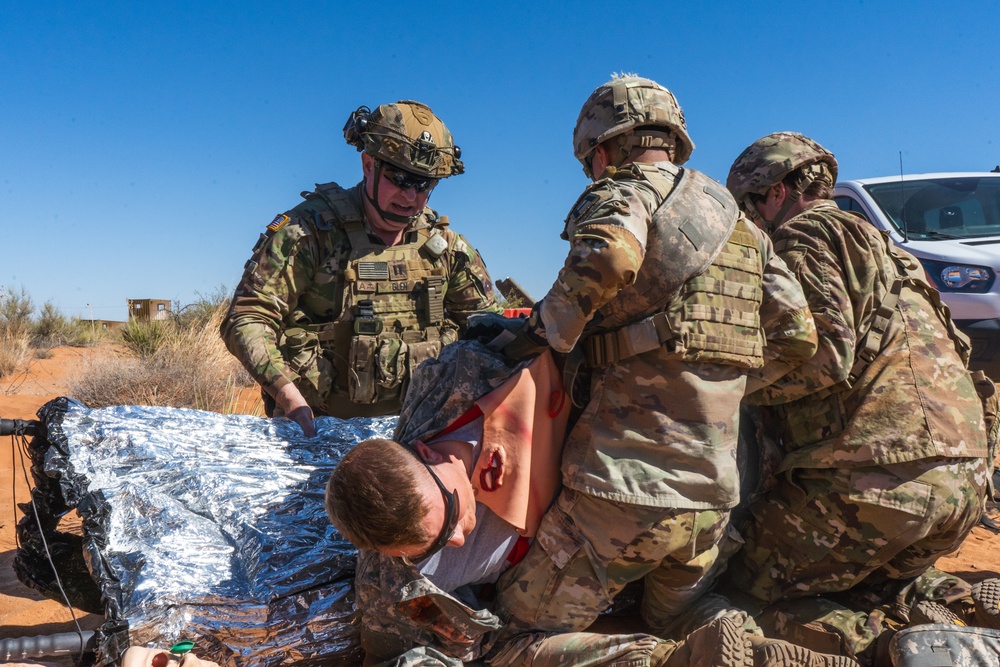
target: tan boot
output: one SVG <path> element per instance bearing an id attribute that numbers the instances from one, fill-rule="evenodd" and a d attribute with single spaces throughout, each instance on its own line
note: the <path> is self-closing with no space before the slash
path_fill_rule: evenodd
<path id="1" fill-rule="evenodd" d="M 753 645 L 754 667 L 860 667 L 859 663 L 850 657 L 818 653 L 802 646 L 782 640 L 770 639 L 758 636 L 748 635 Z"/>
<path id="2" fill-rule="evenodd" d="M 753 667 L 754 663 L 752 647 L 749 636 L 744 629 L 740 620 L 731 616 L 724 616 L 710 622 L 689 634 L 663 662 L 651 662 L 652 667 Z"/>

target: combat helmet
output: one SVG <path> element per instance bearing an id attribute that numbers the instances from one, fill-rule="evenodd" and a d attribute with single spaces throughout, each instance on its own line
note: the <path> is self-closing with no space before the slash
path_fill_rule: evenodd
<path id="1" fill-rule="evenodd" d="M 688 133 L 683 113 L 674 95 L 667 89 L 652 80 L 632 75 L 621 75 L 602 85 L 593 92 L 582 107 L 574 131 L 574 154 L 581 163 L 587 176 L 593 178 L 590 165 L 592 155 L 597 146 L 607 140 L 620 135 L 632 135 L 622 148 L 624 158 L 632 148 L 639 146 L 648 147 L 675 145 L 674 164 L 681 165 L 687 161 L 695 147 Z M 671 141 L 667 140 L 665 129 L 669 133 Z"/>
<path id="2" fill-rule="evenodd" d="M 432 179 L 446 178 L 464 172 L 464 165 L 460 159 L 461 151 L 454 143 L 453 137 L 442 121 L 426 105 L 413 101 L 406 100 L 391 104 L 380 105 L 373 112 L 365 105 L 352 112 L 343 130 L 347 143 L 370 154 L 378 160 L 389 163 L 402 170 Z"/>
<path id="3" fill-rule="evenodd" d="M 764 195 L 772 185 L 780 182 L 795 171 L 802 170 L 802 177 L 790 193 L 775 219 L 779 222 L 812 182 L 824 179 L 831 188 L 837 182 L 838 166 L 834 155 L 817 142 L 799 133 L 789 132 L 776 132 L 761 138 L 746 148 L 733 163 L 728 176 L 726 186 L 746 212 L 757 220 L 763 220 L 749 195 Z"/>

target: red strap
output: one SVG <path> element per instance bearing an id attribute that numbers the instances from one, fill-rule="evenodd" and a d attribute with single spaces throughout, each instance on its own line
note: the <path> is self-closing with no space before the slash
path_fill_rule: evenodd
<path id="1" fill-rule="evenodd" d="M 466 425 L 483 416 L 482 410 L 475 404 L 470 410 L 465 413 L 441 431 L 432 437 L 434 440 L 442 436 L 452 432 Z"/>
<path id="2" fill-rule="evenodd" d="M 524 536 L 520 536 L 511 549 L 505 560 L 513 566 L 523 559 L 525 555 L 526 555 L 530 545 L 530 539 Z"/>

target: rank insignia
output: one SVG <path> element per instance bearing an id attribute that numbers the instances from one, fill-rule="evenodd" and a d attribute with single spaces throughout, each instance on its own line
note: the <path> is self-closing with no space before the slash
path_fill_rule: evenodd
<path id="1" fill-rule="evenodd" d="M 279 214 L 267 225 L 267 229 L 273 232 L 277 231 L 287 223 L 290 219 L 289 215 L 283 214 Z"/>

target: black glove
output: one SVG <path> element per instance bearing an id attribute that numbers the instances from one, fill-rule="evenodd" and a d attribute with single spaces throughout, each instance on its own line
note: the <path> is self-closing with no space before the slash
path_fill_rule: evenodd
<path id="1" fill-rule="evenodd" d="M 514 333 L 514 337 L 503 345 L 501 351 L 509 360 L 520 361 L 536 357 L 549 348 L 548 342 L 537 330 L 537 313 L 533 312 L 531 317 L 520 320 L 521 324 Z"/>
<path id="2" fill-rule="evenodd" d="M 522 318 L 508 318 L 500 314 L 486 311 L 471 314 L 467 320 L 467 327 L 462 340 L 475 340 L 489 347 L 491 343 L 503 334 L 507 334 L 507 338 L 514 332 L 526 321 Z"/>

